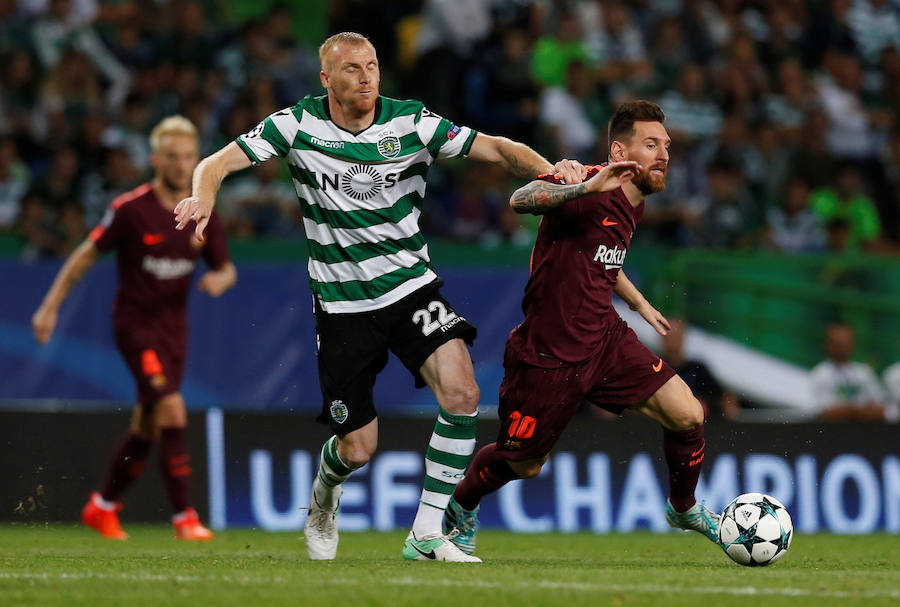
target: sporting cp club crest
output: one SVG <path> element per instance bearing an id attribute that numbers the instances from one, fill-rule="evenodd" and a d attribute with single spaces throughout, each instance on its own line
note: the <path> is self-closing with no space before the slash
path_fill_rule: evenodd
<path id="1" fill-rule="evenodd" d="M 387 158 L 394 158 L 398 156 L 401 150 L 401 146 L 399 138 L 392 135 L 384 137 L 377 142 L 377 149 L 381 155 Z"/>
<path id="2" fill-rule="evenodd" d="M 346 405 L 340 400 L 333 400 L 330 408 L 330 412 L 333 419 L 338 423 L 344 423 L 348 417 L 348 410 Z"/>

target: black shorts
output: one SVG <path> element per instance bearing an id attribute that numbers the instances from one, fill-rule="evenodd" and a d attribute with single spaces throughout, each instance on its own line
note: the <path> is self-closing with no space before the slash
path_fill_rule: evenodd
<path id="1" fill-rule="evenodd" d="M 372 395 L 376 376 L 386 366 L 389 351 L 393 352 L 413 375 L 417 388 L 426 386 L 419 372 L 427 358 L 441 345 L 453 339 L 462 338 L 471 347 L 476 336 L 476 328 L 456 312 L 439 291 L 441 281 L 437 281 L 384 308 L 370 312 L 337 314 L 325 313 L 317 304 L 315 310 L 317 334 L 319 376 L 323 397 L 323 409 L 316 421 L 329 425 L 335 434 L 343 435 L 365 426 L 377 416 Z"/>

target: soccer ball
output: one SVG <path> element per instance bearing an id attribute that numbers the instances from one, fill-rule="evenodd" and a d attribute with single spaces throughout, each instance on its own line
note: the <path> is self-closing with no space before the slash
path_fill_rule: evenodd
<path id="1" fill-rule="evenodd" d="M 740 565 L 749 566 L 764 566 L 773 563 L 781 558 L 789 548 L 793 537 L 793 527 L 791 518 L 786 508 L 774 497 L 758 493 L 749 493 L 738 496 L 726 508 L 722 514 L 719 527 L 719 543 L 731 559 Z"/>

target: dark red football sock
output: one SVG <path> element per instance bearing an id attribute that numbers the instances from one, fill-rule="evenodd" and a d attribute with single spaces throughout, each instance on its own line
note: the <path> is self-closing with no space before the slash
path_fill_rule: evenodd
<path id="1" fill-rule="evenodd" d="M 506 460 L 496 453 L 496 443 L 491 443 L 478 451 L 474 457 L 464 478 L 455 489 L 453 496 L 456 502 L 466 510 L 472 510 L 477 507 L 484 496 L 497 490 L 509 482 L 520 477 L 511 469 Z"/>
<path id="2" fill-rule="evenodd" d="M 126 490 L 142 473 L 153 441 L 129 431 L 121 442 L 109 461 L 106 480 L 100 493 L 104 500 L 111 501 L 117 501 Z"/>
<path id="3" fill-rule="evenodd" d="M 160 440 L 160 464 L 162 475 L 171 503 L 174 514 L 180 513 L 190 506 L 188 495 L 188 490 L 191 472 L 190 459 L 185 446 L 186 429 L 181 427 L 168 427 L 161 429 Z"/>
<path id="4" fill-rule="evenodd" d="M 670 501 L 677 512 L 684 512 L 696 503 L 694 492 L 698 482 L 702 463 L 704 457 L 705 441 L 703 437 L 703 424 L 685 432 L 676 432 L 664 428 L 664 447 L 666 462 L 669 470 L 670 492 Z"/>

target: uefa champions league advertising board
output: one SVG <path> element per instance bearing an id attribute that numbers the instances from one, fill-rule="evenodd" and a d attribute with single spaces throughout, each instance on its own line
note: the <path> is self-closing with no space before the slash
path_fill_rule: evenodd
<path id="1" fill-rule="evenodd" d="M 900 458 L 895 449 L 895 426 L 716 424 L 707 427 L 707 455 L 697 497 L 719 513 L 740 493 L 759 492 L 773 495 L 789 509 L 798 532 L 867 533 L 880 530 L 900 533 Z M 484 500 L 479 517 L 483 526 L 523 532 L 563 531 L 624 532 L 635 530 L 670 531 L 663 512 L 668 490 L 659 428 L 638 418 L 602 422 L 587 416 L 575 420 L 538 478 L 511 483 Z M 210 522 L 215 526 L 250 526 L 273 530 L 302 530 L 311 485 L 318 462 L 318 448 L 327 436 L 326 428 L 284 416 L 275 421 L 213 412 L 208 421 Z M 407 528 L 415 515 L 424 471 L 423 448 L 432 429 L 431 419 L 380 419 L 380 449 L 370 463 L 345 482 L 339 524 L 344 531 Z M 479 447 L 496 433 L 497 421 L 484 419 L 479 429 Z"/>

